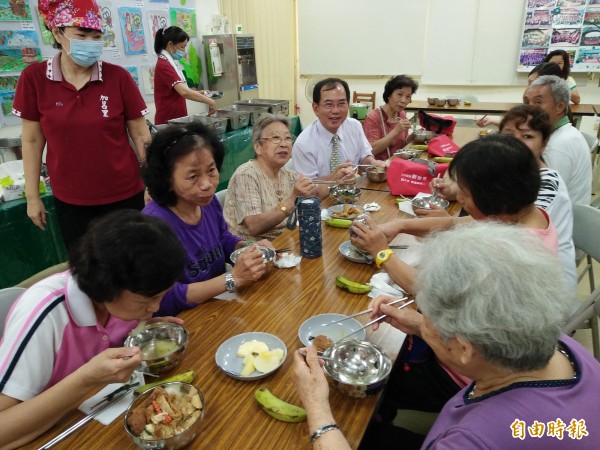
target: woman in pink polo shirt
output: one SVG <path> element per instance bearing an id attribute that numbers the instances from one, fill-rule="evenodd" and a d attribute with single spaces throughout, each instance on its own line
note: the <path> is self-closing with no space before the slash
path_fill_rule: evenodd
<path id="1" fill-rule="evenodd" d="M 158 308 L 163 295 L 181 274 L 185 256 L 181 245 L 169 226 L 162 221 L 133 210 L 112 212 L 92 224 L 70 259 L 71 270 L 48 277 L 28 289 L 13 305 L 6 319 L 6 324 L 0 347 L 0 445 L 3 449 L 21 446 L 42 434 L 83 401 L 92 390 L 108 383 L 127 381 L 142 361 L 139 347 L 124 348 L 123 343 L 129 332 L 142 320 L 168 320 L 183 324 L 179 318 L 150 319 Z"/>
<path id="2" fill-rule="evenodd" d="M 95 0 L 39 0 L 39 10 L 60 51 L 50 60 L 29 65 L 19 77 L 13 108 L 14 114 L 22 119 L 22 137 L 23 159 L 26 180 L 39 179 L 43 152 L 46 145 L 46 161 L 61 231 L 67 247 L 71 247 L 85 231 L 89 222 L 94 218 L 120 208 L 143 209 L 143 184 L 139 175 L 139 161 L 145 159 L 145 144 L 151 140 L 144 118 L 148 108 L 131 76 L 123 67 L 100 61 L 103 48 L 102 24 L 99 8 Z M 46 213 L 35 183 L 26 183 L 27 214 L 36 226 L 44 230 L 46 222 Z M 135 144 L 135 152 L 130 143 L 129 136 Z"/>

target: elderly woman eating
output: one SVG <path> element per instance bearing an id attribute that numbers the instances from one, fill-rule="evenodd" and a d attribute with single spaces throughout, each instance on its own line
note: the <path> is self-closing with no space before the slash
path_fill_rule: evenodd
<path id="1" fill-rule="evenodd" d="M 139 347 L 123 347 L 124 340 L 140 320 L 151 322 L 163 296 L 181 274 L 185 252 L 168 225 L 159 220 L 130 209 L 122 209 L 94 221 L 69 257 L 70 270 L 53 275 L 33 285 L 15 301 L 6 319 L 6 325 L 0 347 L 0 448 L 10 449 L 22 446 L 48 430 L 68 412 L 75 409 L 92 391 L 108 383 L 127 381 L 142 361 Z M 165 320 L 183 323 L 179 318 L 160 318 Z"/>
<path id="2" fill-rule="evenodd" d="M 373 257 L 378 257 L 376 265 L 387 270 L 393 280 L 409 292 L 415 292 L 414 282 L 416 274 L 416 269 L 404 263 L 388 248 L 388 243 L 400 233 L 405 233 L 422 236 L 432 231 L 447 229 L 458 223 L 489 219 L 524 227 L 544 241 L 555 254 L 558 246 L 556 232 L 546 212 L 538 208 L 535 204 L 540 187 L 540 174 L 536 158 L 526 145 L 513 136 L 501 135 L 493 135 L 469 143 L 456 155 L 449 167 L 450 178 L 457 183 L 457 200 L 471 217 L 431 217 L 415 219 L 397 219 L 378 226 L 369 216 L 366 224 L 355 221 L 351 229 L 356 233 L 351 242 L 367 250 Z M 384 252 L 385 256 L 379 257 L 380 252 Z"/>
<path id="3" fill-rule="evenodd" d="M 219 180 L 219 170 L 223 162 L 224 148 L 218 137 L 202 124 L 194 123 L 184 127 L 170 126 L 157 133 L 147 151 L 147 163 L 143 170 L 143 177 L 152 199 L 142 211 L 146 214 L 157 217 L 169 223 L 186 250 L 185 278 L 178 283 L 164 296 L 158 315 L 173 315 L 207 301 L 227 291 L 233 293 L 236 289 L 256 282 L 266 271 L 263 253 L 254 245 L 249 245 L 247 250 L 242 252 L 230 274 L 226 270 L 225 262 L 234 250 L 250 244 L 229 231 L 215 193 Z M 269 246 L 271 242 L 263 241 L 258 243 Z"/>
<path id="4" fill-rule="evenodd" d="M 253 129 L 252 138 L 256 158 L 238 167 L 230 180 L 223 210 L 224 216 L 231 231 L 239 236 L 250 239 L 273 239 L 281 234 L 297 197 L 315 195 L 316 189 L 311 180 L 283 166 L 290 160 L 292 151 L 292 137 L 289 130 L 290 123 L 286 116 L 265 114 L 258 120 Z"/>
<path id="5" fill-rule="evenodd" d="M 600 448 L 600 416 L 597 412 L 600 396 L 597 386 L 600 381 L 600 364 L 578 342 L 560 333 L 570 312 L 562 271 L 558 262 L 539 239 L 523 228 L 488 222 L 482 222 L 457 227 L 429 238 L 424 246 L 416 300 L 422 313 L 406 308 L 399 310 L 387 305 L 389 297 L 376 297 L 372 317 L 387 314 L 385 321 L 402 330 L 421 335 L 442 362 L 473 381 L 449 400 L 426 437 L 422 449 L 506 449 L 511 448 L 540 449 Z M 315 349 L 309 347 L 306 359 L 296 352 L 294 356 L 294 382 L 308 414 L 309 431 L 315 436 L 314 449 L 349 449 L 349 445 L 337 426 L 328 399 L 328 386 Z M 379 433 L 382 443 L 374 443 L 368 448 L 400 448 L 403 444 Z"/>
<path id="6" fill-rule="evenodd" d="M 411 125 L 404 110 L 412 99 L 412 95 L 416 93 L 418 85 L 413 79 L 405 75 L 398 75 L 387 81 L 384 88 L 383 97 L 385 105 L 375 109 L 368 114 L 363 124 L 365 134 L 372 147 L 372 153 L 377 160 L 386 160 L 392 156 L 396 150 L 404 148 Z"/>

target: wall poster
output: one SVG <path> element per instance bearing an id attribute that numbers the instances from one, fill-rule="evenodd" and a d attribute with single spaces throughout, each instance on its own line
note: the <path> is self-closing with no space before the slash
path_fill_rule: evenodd
<path id="1" fill-rule="evenodd" d="M 526 0 L 524 22 L 517 71 L 528 72 L 543 61 L 546 54 L 553 50 L 560 49 L 564 50 L 569 54 L 572 72 L 591 72 L 600 71 L 600 0 Z"/>

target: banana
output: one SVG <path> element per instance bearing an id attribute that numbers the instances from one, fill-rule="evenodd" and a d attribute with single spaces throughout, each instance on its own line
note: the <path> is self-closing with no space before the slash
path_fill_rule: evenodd
<path id="1" fill-rule="evenodd" d="M 139 395 L 154 387 L 165 383 L 172 382 L 184 382 L 189 383 L 193 382 L 196 377 L 196 374 L 194 370 L 188 370 L 188 371 L 177 374 L 169 378 L 155 382 L 143 385 L 137 388 L 134 392 L 134 396 Z"/>
<path id="2" fill-rule="evenodd" d="M 352 281 L 342 276 L 336 276 L 336 286 L 346 290 L 352 293 L 359 294 L 363 294 L 372 290 L 372 286 Z"/>
<path id="3" fill-rule="evenodd" d="M 340 228 L 349 228 L 352 224 L 353 221 L 348 219 L 330 218 L 329 218 L 325 220 L 325 223 L 330 226 Z"/>
<path id="4" fill-rule="evenodd" d="M 417 144 L 413 144 L 411 147 L 411 149 L 424 151 L 428 150 L 428 145 Z"/>
<path id="5" fill-rule="evenodd" d="M 301 422 L 307 420 L 307 414 L 305 409 L 301 407 L 288 403 L 276 397 L 265 387 L 261 387 L 256 390 L 254 395 L 261 408 L 275 419 L 286 422 Z"/>
<path id="6" fill-rule="evenodd" d="M 448 163 L 452 161 L 454 159 L 451 157 L 434 157 L 433 160 L 434 162 L 441 163 Z"/>

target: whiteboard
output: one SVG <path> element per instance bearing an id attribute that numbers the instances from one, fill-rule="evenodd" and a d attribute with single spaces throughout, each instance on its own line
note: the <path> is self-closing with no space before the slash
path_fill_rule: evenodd
<path id="1" fill-rule="evenodd" d="M 299 71 L 302 76 L 319 74 L 347 76 L 393 75 L 404 73 L 421 77 L 421 83 L 435 85 L 509 85 L 520 84 L 517 69 L 520 35 L 526 0 L 304 0 L 298 0 Z"/>
<path id="2" fill-rule="evenodd" d="M 401 73 L 419 76 L 422 70 L 422 54 L 427 12 L 427 0 L 298 0 L 299 71 L 301 75 L 396 75 Z"/>

